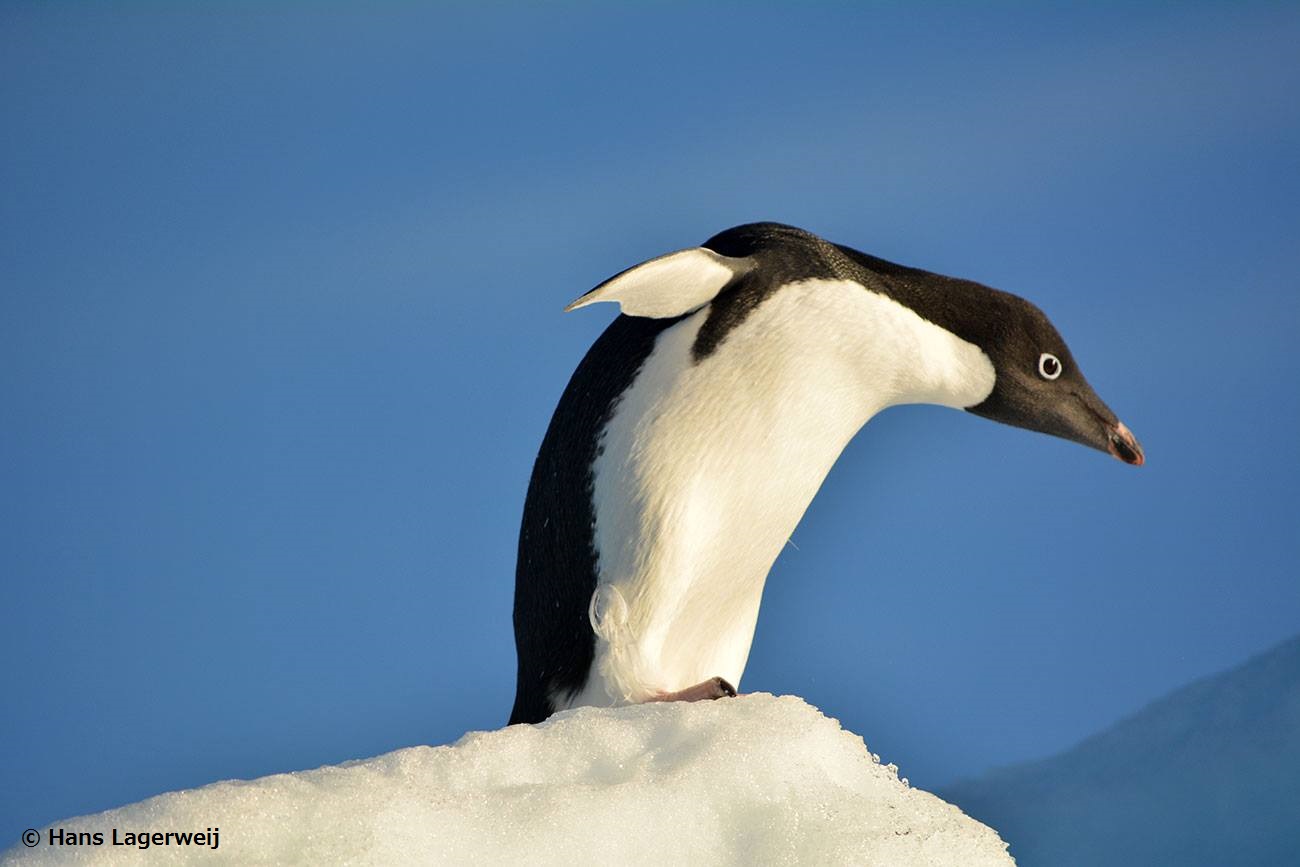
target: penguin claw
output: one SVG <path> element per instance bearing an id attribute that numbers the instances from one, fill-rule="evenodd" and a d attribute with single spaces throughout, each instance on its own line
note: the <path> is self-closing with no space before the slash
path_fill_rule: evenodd
<path id="1" fill-rule="evenodd" d="M 721 677 L 713 677 L 703 682 L 679 691 L 671 693 L 661 693 L 650 699 L 650 701 L 689 701 L 714 700 L 726 697 L 735 697 L 738 691 L 725 679 Z"/>

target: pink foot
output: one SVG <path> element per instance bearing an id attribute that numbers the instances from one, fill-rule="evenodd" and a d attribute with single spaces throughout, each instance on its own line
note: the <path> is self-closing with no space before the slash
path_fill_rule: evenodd
<path id="1" fill-rule="evenodd" d="M 703 700 L 713 700 L 725 697 L 735 697 L 737 693 L 734 687 L 726 680 L 720 677 L 713 677 L 703 682 L 679 691 L 671 693 L 660 693 L 648 701 L 686 701 L 691 702 Z"/>

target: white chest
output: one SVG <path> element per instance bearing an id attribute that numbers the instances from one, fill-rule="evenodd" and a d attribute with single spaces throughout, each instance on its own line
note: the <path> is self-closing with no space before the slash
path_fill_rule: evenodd
<path id="1" fill-rule="evenodd" d="M 993 386 L 993 369 L 980 351 L 888 299 L 848 282 L 812 281 L 783 289 L 765 301 L 708 358 L 693 364 L 690 349 L 710 309 L 706 307 L 663 332 L 636 379 L 615 408 L 594 467 L 595 544 L 599 560 L 599 583 L 591 614 L 597 637 L 596 659 L 586 688 L 565 705 L 612 704 L 640 700 L 720 675 L 738 687 L 746 663 L 766 575 L 844 446 L 869 418 L 885 406 L 916 401 L 966 406 L 982 400 Z"/>

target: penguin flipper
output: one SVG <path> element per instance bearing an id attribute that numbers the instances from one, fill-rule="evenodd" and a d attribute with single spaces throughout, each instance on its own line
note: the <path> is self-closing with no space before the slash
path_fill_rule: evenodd
<path id="1" fill-rule="evenodd" d="M 653 318 L 669 318 L 683 315 L 708 303 L 736 277 L 748 271 L 752 263 L 750 259 L 724 256 L 706 248 L 696 247 L 675 252 L 649 260 L 615 275 L 569 304 L 565 313 L 601 301 L 616 301 L 624 315 Z"/>

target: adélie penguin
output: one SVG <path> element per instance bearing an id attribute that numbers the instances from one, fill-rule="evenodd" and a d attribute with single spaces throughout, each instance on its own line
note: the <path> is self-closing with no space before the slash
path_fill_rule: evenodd
<path id="1" fill-rule="evenodd" d="M 973 282 L 886 262 L 787 225 L 760 223 L 730 228 L 698 246 L 649 260 L 612 277 L 572 303 L 567 310 L 609 300 L 622 310 L 583 358 L 562 396 L 543 440 L 529 484 L 520 534 L 514 605 L 519 680 L 510 723 L 537 722 L 565 707 L 732 696 L 746 665 L 766 575 L 838 456 L 857 431 L 877 412 L 895 404 L 936 403 L 1091 446 L 1137 466 L 1145 459 L 1136 438 L 1090 387 L 1057 329 L 1037 307 L 1014 295 Z"/>

